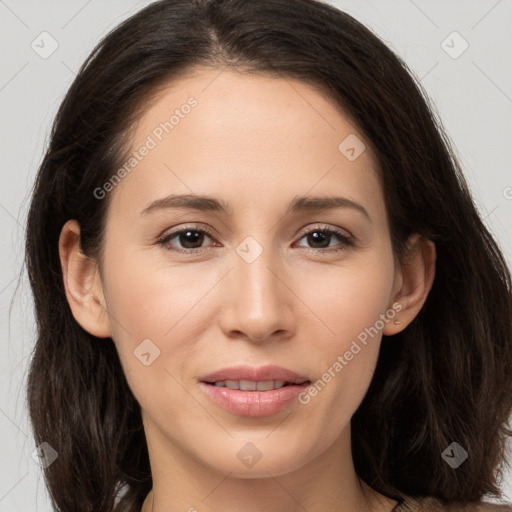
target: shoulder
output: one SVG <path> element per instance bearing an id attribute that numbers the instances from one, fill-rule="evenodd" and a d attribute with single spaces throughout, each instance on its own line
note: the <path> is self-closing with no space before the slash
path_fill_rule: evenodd
<path id="1" fill-rule="evenodd" d="M 416 498 L 410 497 L 405 497 L 404 501 L 398 505 L 393 512 L 512 512 L 512 504 L 496 504 L 484 501 L 471 502 L 466 504 L 456 503 L 446 503 L 438 499 L 431 497 Z"/>

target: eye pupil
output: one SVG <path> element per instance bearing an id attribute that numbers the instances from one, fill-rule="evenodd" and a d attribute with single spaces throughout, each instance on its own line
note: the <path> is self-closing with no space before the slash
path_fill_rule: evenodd
<path id="1" fill-rule="evenodd" d="M 190 230 L 182 232 L 179 236 L 181 242 L 183 247 L 190 248 L 197 248 L 195 247 L 191 247 L 187 244 L 193 244 L 191 245 L 197 244 L 199 239 L 199 245 L 203 245 L 202 244 L 204 237 L 204 233 L 194 230 Z"/>
<path id="2" fill-rule="evenodd" d="M 330 244 L 329 243 L 325 244 L 325 242 L 331 235 L 323 233 L 320 231 L 314 231 L 308 235 L 308 243 L 313 242 L 311 243 L 316 244 L 320 243 L 321 247 L 320 248 L 326 247 Z M 314 247 L 317 248 L 319 247 Z"/>

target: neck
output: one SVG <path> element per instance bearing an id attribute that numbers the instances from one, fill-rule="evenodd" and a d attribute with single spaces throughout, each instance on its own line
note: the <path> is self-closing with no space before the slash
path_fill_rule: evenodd
<path id="1" fill-rule="evenodd" d="M 365 483 L 361 481 L 362 493 L 360 497 L 360 502 L 358 506 L 349 505 L 347 502 L 337 505 L 331 509 L 337 512 L 351 511 L 356 510 L 359 512 L 391 512 L 395 510 L 397 502 L 377 493 Z M 158 512 L 162 509 L 155 505 L 153 490 L 151 490 L 145 500 L 141 512 Z M 180 511 L 195 512 L 201 512 L 221 510 L 226 510 L 226 508 L 222 509 L 207 508 L 203 505 L 200 509 L 189 507 L 187 509 L 181 508 Z M 299 510 L 303 511 L 304 507 L 297 503 L 297 508 L 293 510 Z M 172 512 L 179 509 L 169 508 L 165 510 Z M 252 496 L 250 499 L 253 500 Z"/>

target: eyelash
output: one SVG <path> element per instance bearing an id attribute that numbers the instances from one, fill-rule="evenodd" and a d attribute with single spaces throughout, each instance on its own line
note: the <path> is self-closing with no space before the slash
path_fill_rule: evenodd
<path id="1" fill-rule="evenodd" d="M 299 240 L 312 233 L 319 232 L 325 235 L 335 235 L 339 238 L 343 245 L 341 248 L 333 249 L 312 248 L 304 247 L 307 250 L 316 253 L 335 253 L 343 251 L 350 247 L 355 245 L 353 238 L 342 231 L 334 228 L 325 228 L 317 226 L 304 233 L 300 236 Z M 156 242 L 167 250 L 187 254 L 196 254 L 204 252 L 207 248 L 183 249 L 171 248 L 165 247 L 168 241 L 181 234 L 190 231 L 207 234 L 210 238 L 214 239 L 214 235 L 211 230 L 205 227 L 195 226 L 182 228 L 167 234 Z"/>

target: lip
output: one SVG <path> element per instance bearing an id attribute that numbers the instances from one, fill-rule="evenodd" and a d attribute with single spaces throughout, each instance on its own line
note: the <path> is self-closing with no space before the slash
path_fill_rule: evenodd
<path id="1" fill-rule="evenodd" d="M 259 368 L 244 366 L 226 368 L 204 376 L 200 380 L 200 387 L 213 402 L 229 412 L 240 416 L 251 417 L 263 417 L 275 414 L 296 401 L 299 394 L 312 382 L 306 377 L 284 368 L 272 365 L 268 365 Z M 211 383 L 225 380 L 241 380 L 260 381 L 281 380 L 292 384 L 277 389 L 262 391 L 245 391 L 215 386 Z"/>
<path id="2" fill-rule="evenodd" d="M 199 378 L 201 382 L 208 382 L 212 383 L 217 381 L 234 380 L 266 381 L 275 380 L 281 380 L 295 384 L 301 384 L 309 380 L 307 376 L 300 375 L 295 372 L 279 366 L 270 365 L 260 367 L 240 366 L 225 368 Z"/>

